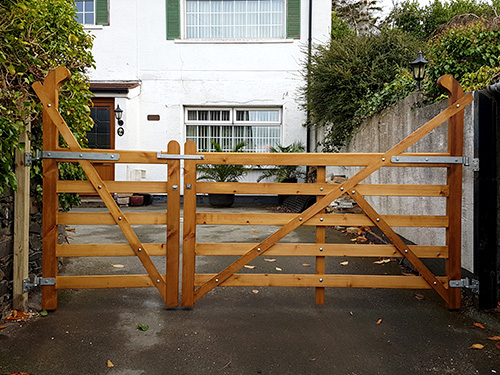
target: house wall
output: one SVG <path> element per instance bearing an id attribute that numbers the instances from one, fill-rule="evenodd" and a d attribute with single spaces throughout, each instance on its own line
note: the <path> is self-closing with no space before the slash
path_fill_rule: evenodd
<path id="1" fill-rule="evenodd" d="M 351 141 L 345 152 L 386 152 L 400 141 L 444 110 L 448 105 L 447 100 L 442 102 L 422 107 L 418 104 L 423 99 L 416 93 L 409 96 L 391 108 L 365 122 Z M 446 215 L 446 198 L 434 197 L 366 197 L 377 211 L 383 214 L 410 215 Z M 362 183 L 401 184 L 446 184 L 446 168 L 383 168 L 368 177 Z M 463 167 L 462 231 L 462 267 L 473 272 L 473 234 L 474 228 L 473 205 L 474 173 L 471 167 Z M 445 245 L 445 228 L 411 228 L 397 227 L 396 231 L 409 240 L 420 245 Z M 444 123 L 404 152 L 447 152 L 447 124 Z M 464 133 L 464 156 L 474 157 L 474 103 L 465 108 Z M 343 175 L 351 177 L 361 168 L 347 167 L 328 168 L 328 174 Z"/>
<path id="2" fill-rule="evenodd" d="M 109 5 L 110 25 L 88 29 L 95 35 L 93 52 L 97 68 L 89 72 L 91 81 L 141 80 L 140 94 L 131 97 L 117 98 L 117 102 L 124 111 L 125 133 L 122 137 L 116 137 L 116 149 L 166 150 L 169 140 L 185 141 L 184 106 L 274 106 L 283 108 L 281 143 L 287 144 L 297 141 L 306 142 L 305 114 L 298 100 L 298 88 L 305 84 L 301 72 L 301 64 L 306 58 L 304 53 L 308 38 L 308 1 L 301 1 L 301 38 L 296 40 L 286 39 L 278 41 L 234 41 L 202 42 L 166 39 L 165 1 L 111 0 Z M 314 3 L 312 35 L 314 43 L 324 43 L 328 40 L 330 32 L 331 3 L 327 1 Z M 165 167 L 143 166 L 146 180 L 162 180 L 166 178 Z M 136 166 L 118 165 L 115 172 L 117 181 L 131 179 L 130 172 Z M 160 115 L 160 121 L 147 121 L 147 115 Z"/>

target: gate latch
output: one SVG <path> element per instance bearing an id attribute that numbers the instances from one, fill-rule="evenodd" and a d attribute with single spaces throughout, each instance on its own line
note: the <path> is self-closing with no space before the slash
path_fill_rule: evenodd
<path id="1" fill-rule="evenodd" d="M 474 279 L 469 279 L 467 276 L 465 279 L 457 280 L 450 280 L 449 282 L 449 286 L 453 288 L 462 288 L 464 287 L 470 289 L 473 293 L 478 294 L 479 294 L 479 281 Z"/>
<path id="2" fill-rule="evenodd" d="M 44 278 L 36 276 L 32 279 L 34 280 L 32 282 L 30 278 L 23 279 L 23 293 L 29 292 L 29 291 L 35 287 L 40 286 L 55 285 L 55 278 Z"/>

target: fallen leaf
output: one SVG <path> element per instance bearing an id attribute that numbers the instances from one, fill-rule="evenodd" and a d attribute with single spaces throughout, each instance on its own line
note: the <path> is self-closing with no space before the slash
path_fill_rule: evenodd
<path id="1" fill-rule="evenodd" d="M 316 358 L 311 358 L 310 361 L 313 362 L 317 360 Z"/>
<path id="2" fill-rule="evenodd" d="M 419 300 L 423 300 L 425 298 L 422 294 L 416 293 L 415 294 L 415 298 Z"/>
<path id="3" fill-rule="evenodd" d="M 257 294 L 259 293 L 259 290 L 254 289 L 253 288 L 252 293 Z"/>
<path id="4" fill-rule="evenodd" d="M 354 315 L 352 311 L 349 312 L 352 317 Z"/>
<path id="5" fill-rule="evenodd" d="M 253 233 L 259 233 L 259 231 L 255 230 L 253 230 Z"/>
<path id="6" fill-rule="evenodd" d="M 478 349 L 480 350 L 484 348 L 484 345 L 480 344 L 476 343 L 478 344 L 474 344 L 470 347 L 473 349 Z"/>
<path id="7" fill-rule="evenodd" d="M 491 336 L 493 337 L 488 337 L 489 340 L 496 341 L 500 341 L 500 336 Z"/>
<path id="8" fill-rule="evenodd" d="M 382 323 L 382 318 L 379 318 L 376 324 L 379 325 Z"/>
<path id="9" fill-rule="evenodd" d="M 11 314 L 8 318 L 7 316 L 7 320 L 19 320 L 27 318 L 31 317 L 30 316 L 30 315 L 19 310 L 12 310 Z"/>
<path id="10" fill-rule="evenodd" d="M 0 330 L 3 329 L 4 329 L 8 326 L 0 326 Z"/>
<path id="11" fill-rule="evenodd" d="M 252 265 L 244 265 L 244 267 L 249 269 L 253 269 L 256 267 Z"/>
<path id="12" fill-rule="evenodd" d="M 303 267 L 311 267 L 311 264 L 303 263 L 305 264 L 302 264 Z"/>
<path id="13" fill-rule="evenodd" d="M 339 263 L 341 264 L 339 265 L 345 266 L 349 264 L 349 262 L 348 261 L 344 261 Z"/>
<path id="14" fill-rule="evenodd" d="M 360 236 L 356 238 L 356 242 L 360 243 L 364 243 L 368 242 L 368 239 L 364 236 Z"/>
<path id="15" fill-rule="evenodd" d="M 117 268 L 124 268 L 124 265 L 120 264 L 112 264 L 112 267 Z"/>
<path id="16" fill-rule="evenodd" d="M 390 257 L 389 259 L 384 259 L 377 261 L 373 262 L 376 264 L 383 264 L 387 263 L 391 261 Z"/>
<path id="17" fill-rule="evenodd" d="M 403 275 L 406 276 L 415 276 L 415 274 L 411 273 L 402 272 Z"/>
<path id="18" fill-rule="evenodd" d="M 353 238 L 352 240 L 351 238 L 351 242 L 356 242 L 357 240 L 357 238 Z"/>
<path id="19" fill-rule="evenodd" d="M 363 228 L 359 228 L 357 232 L 358 235 L 361 235 L 363 232 Z"/>
<path id="20" fill-rule="evenodd" d="M 45 310 L 42 310 L 39 312 L 40 316 L 48 316 L 48 314 L 47 310 L 43 309 Z"/>
<path id="21" fill-rule="evenodd" d="M 474 326 L 479 328 L 482 329 L 487 329 L 480 323 L 474 322 L 473 324 Z"/>
<path id="22" fill-rule="evenodd" d="M 114 365 L 109 359 L 107 362 L 107 367 L 109 368 L 113 368 L 114 366 Z"/>
<path id="23" fill-rule="evenodd" d="M 495 344 L 496 348 L 500 350 L 500 342 L 498 342 Z"/>
<path id="24" fill-rule="evenodd" d="M 278 271 L 282 271 L 282 268 L 278 267 L 276 267 L 277 272 Z"/>
<path id="25" fill-rule="evenodd" d="M 271 262 L 276 262 L 276 259 L 269 258 L 265 258 L 264 261 Z"/>
<path id="26" fill-rule="evenodd" d="M 139 324 L 137 325 L 137 329 L 138 329 L 142 331 L 147 331 L 149 329 L 149 325 L 143 324 Z"/>

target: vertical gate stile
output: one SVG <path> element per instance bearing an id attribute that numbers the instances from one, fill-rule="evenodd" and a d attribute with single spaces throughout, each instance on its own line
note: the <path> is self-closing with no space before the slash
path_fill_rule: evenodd
<path id="1" fill-rule="evenodd" d="M 316 242 L 319 248 L 326 242 L 326 230 L 325 226 L 316 226 Z M 326 271 L 325 264 L 325 256 L 316 256 L 316 274 L 320 275 L 324 275 Z M 315 289 L 316 301 L 316 305 L 321 305 L 325 304 L 325 287 L 318 287 Z M 317 166 L 317 184 L 324 184 L 326 180 L 326 166 Z M 323 196 L 318 195 L 316 200 L 320 200 Z"/>
<path id="2" fill-rule="evenodd" d="M 167 227 L 166 250 L 166 299 L 165 304 L 169 307 L 178 306 L 179 292 L 179 268 L 180 214 L 180 160 L 169 160 L 167 166 Z M 168 145 L 168 154 L 180 155 L 180 144 L 176 141 L 170 141 Z"/>
<path id="3" fill-rule="evenodd" d="M 189 307 L 194 306 L 195 268 L 196 224 L 196 161 L 187 159 L 184 163 L 184 184 L 183 239 L 182 260 L 183 258 L 182 285 L 182 306 Z M 195 155 L 197 150 L 196 144 L 191 141 L 185 142 L 185 155 Z"/>
<path id="4" fill-rule="evenodd" d="M 462 204 L 462 164 L 452 164 L 447 169 L 447 181 L 450 191 L 446 206 L 446 214 L 449 220 L 449 224 L 446 230 L 446 241 L 449 251 L 449 256 L 446 261 L 446 272 L 448 281 L 461 279 L 461 245 L 462 241 L 461 234 Z M 464 117 L 464 111 L 460 111 L 448 120 L 448 151 L 451 156 L 455 156 L 462 157 L 463 153 Z M 464 96 L 463 90 L 459 83 L 450 76 L 445 76 L 437 83 L 449 92 L 449 105 L 451 105 Z M 448 288 L 449 298 L 448 308 L 453 309 L 459 309 L 461 305 L 461 292 L 460 288 Z"/>
<path id="5" fill-rule="evenodd" d="M 59 177 L 57 161 L 50 159 L 43 159 L 43 190 L 44 194 L 43 205 L 43 209 L 42 272 L 42 278 L 56 278 L 58 271 L 58 262 L 56 256 L 56 246 L 58 242 L 58 226 L 56 222 L 59 206 L 59 201 L 57 191 L 57 185 Z M 48 74 L 44 82 L 47 94 L 54 107 L 58 110 L 59 96 L 59 88 L 70 77 L 69 72 L 66 76 L 66 70 L 56 69 Z M 56 126 L 47 113 L 47 109 L 44 105 L 42 117 L 43 117 L 43 150 L 54 150 L 60 145 L 58 140 L 59 134 Z M 57 290 L 55 285 L 51 285 L 42 287 L 42 309 L 53 310 L 57 308 Z"/>

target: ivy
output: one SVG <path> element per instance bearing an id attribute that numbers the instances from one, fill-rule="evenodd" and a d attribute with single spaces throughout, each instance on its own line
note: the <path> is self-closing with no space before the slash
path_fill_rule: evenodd
<path id="1" fill-rule="evenodd" d="M 85 73 L 86 68 L 94 67 L 94 60 L 91 54 L 92 38 L 75 19 L 74 1 L 70 0 L 5 0 L 0 3 L 0 156 L 0 193 L 9 187 L 16 189 L 13 154 L 16 149 L 24 147 L 18 141 L 21 134 L 26 131 L 26 124 L 31 123 L 31 140 L 33 149 L 42 149 L 42 109 L 39 101 L 31 86 L 35 81 L 43 81 L 49 71 L 64 64 L 72 73 L 72 77 L 63 87 L 60 94 L 60 112 L 67 119 L 71 129 L 81 144 L 85 144 L 86 132 L 94 125 L 90 118 L 88 104 L 92 96 Z M 33 182 L 39 186 L 33 190 L 41 200 L 41 167 L 35 163 L 31 171 Z M 72 173 L 62 173 L 61 177 L 82 178 L 81 170 L 75 170 L 71 167 L 60 167 L 72 169 Z M 67 208 L 76 199 L 62 196 L 60 200 L 62 208 Z"/>

